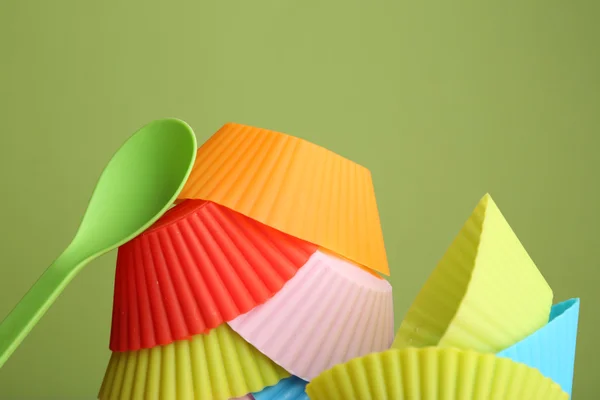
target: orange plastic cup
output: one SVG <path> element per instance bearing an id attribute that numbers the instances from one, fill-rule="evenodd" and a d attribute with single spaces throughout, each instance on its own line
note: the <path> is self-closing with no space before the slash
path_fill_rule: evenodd
<path id="1" fill-rule="evenodd" d="M 292 136 L 268 130 L 232 123 L 224 126 L 199 148 L 192 173 L 180 195 L 179 199 L 200 199 L 212 201 L 232 209 L 266 225 L 329 250 L 356 263 L 389 276 L 389 270 L 371 175 L 369 170 L 324 148 Z"/>

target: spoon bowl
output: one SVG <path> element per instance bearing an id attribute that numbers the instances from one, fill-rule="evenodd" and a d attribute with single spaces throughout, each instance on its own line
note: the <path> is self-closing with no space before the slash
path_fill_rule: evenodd
<path id="1" fill-rule="evenodd" d="M 76 274 L 93 259 L 114 249 L 137 236 L 163 215 L 176 199 L 191 172 L 196 156 L 196 139 L 192 130 L 185 122 L 175 119 L 161 119 L 150 123 L 138 130 L 125 142 L 108 163 L 99 179 L 79 228 L 72 242 L 60 256 L 51 264 L 0 325 L 0 368 L 2 366 Z"/>

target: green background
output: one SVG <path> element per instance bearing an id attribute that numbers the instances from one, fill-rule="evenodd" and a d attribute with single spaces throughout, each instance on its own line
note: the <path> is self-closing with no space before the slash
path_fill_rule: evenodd
<path id="1" fill-rule="evenodd" d="M 485 2 L 348 0 L 126 1 L 50 1 L 0 0 L 0 238 L 0 319 L 6 314 L 70 240 L 76 229 L 98 175 L 116 148 L 136 129 L 153 119 L 172 116 L 187 120 L 202 143 L 225 122 L 232 121 L 286 132 L 315 142 L 369 167 L 373 174 L 395 291 L 396 324 L 480 197 L 489 191 L 555 292 L 556 301 L 578 296 L 583 299 L 574 390 L 575 400 L 598 398 L 597 346 L 594 341 L 600 321 L 598 224 L 600 93 L 600 5 L 598 1 L 523 1 Z M 92 399 L 97 393 L 107 362 L 115 252 L 96 260 L 77 277 L 0 372 L 0 399 Z"/>

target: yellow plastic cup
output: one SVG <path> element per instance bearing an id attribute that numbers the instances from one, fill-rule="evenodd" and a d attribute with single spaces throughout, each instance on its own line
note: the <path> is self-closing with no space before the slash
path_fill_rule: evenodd
<path id="1" fill-rule="evenodd" d="M 461 348 L 493 353 L 503 350 L 536 331 L 547 323 L 553 298 L 552 290 L 523 247 L 491 197 L 487 194 L 479 203 L 421 290 L 401 324 L 393 344 L 393 348 L 436 346 Z"/>
<path id="2" fill-rule="evenodd" d="M 429 347 L 431 348 L 408 348 L 400 350 L 394 349 L 357 358 L 343 364 L 339 364 L 324 372 L 309 383 L 305 389 L 311 400 L 409 400 L 415 399 L 426 400 L 568 400 L 568 394 L 562 391 L 559 385 L 542 375 L 538 370 L 508 359 L 469 350 Z"/>
<path id="3" fill-rule="evenodd" d="M 99 394 L 99 400 L 126 399 L 153 400 L 191 400 L 198 399 L 227 400 L 261 390 L 268 386 L 272 386 L 290 375 L 245 341 L 230 328 L 226 323 L 205 334 L 196 335 L 188 340 L 177 341 L 168 345 L 127 352 L 113 352 Z"/>

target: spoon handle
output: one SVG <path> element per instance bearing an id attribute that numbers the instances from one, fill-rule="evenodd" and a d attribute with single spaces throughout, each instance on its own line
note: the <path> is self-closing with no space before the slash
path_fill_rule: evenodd
<path id="1" fill-rule="evenodd" d="M 81 263 L 76 260 L 65 251 L 54 263 L 50 265 L 3 321 L 0 325 L 0 369 L 7 360 L 54 302 L 59 295 L 76 274 Z"/>

